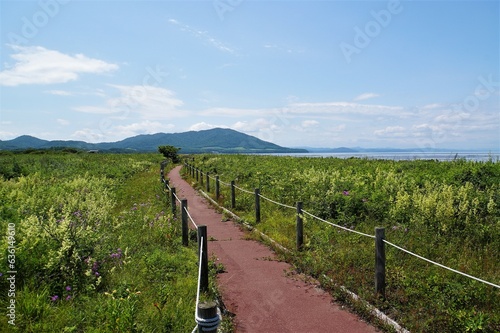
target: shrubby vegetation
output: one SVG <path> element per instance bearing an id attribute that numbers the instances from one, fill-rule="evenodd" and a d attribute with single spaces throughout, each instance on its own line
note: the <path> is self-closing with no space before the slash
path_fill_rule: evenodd
<path id="1" fill-rule="evenodd" d="M 499 161 L 477 162 L 461 160 L 442 162 L 431 160 L 397 161 L 359 159 L 309 158 L 232 155 L 200 155 L 188 160 L 199 168 L 219 177 L 226 183 L 235 179 L 236 185 L 251 191 L 258 187 L 262 195 L 293 207 L 297 201 L 302 201 L 306 211 L 340 225 L 371 234 L 376 226 L 386 227 L 386 240 L 430 259 L 499 285 L 500 268 L 498 259 L 500 255 L 500 165 Z M 500 332 L 500 290 L 442 269 L 387 246 L 387 291 L 386 300 L 374 296 L 374 240 L 335 229 L 305 215 L 306 250 L 288 256 L 298 269 L 319 278 L 340 299 L 346 300 L 344 293 L 335 286 L 343 285 L 378 307 L 413 332 Z M 258 228 L 288 248 L 293 249 L 295 238 L 295 211 L 261 200 L 262 221 Z M 237 213 L 253 224 L 253 196 L 237 190 Z M 230 208 L 229 187 L 221 185 L 221 204 Z"/>
<path id="2" fill-rule="evenodd" d="M 0 322 L 1 332 L 185 332 L 193 329 L 197 279 L 197 256 L 194 248 L 181 247 L 180 224 L 166 209 L 165 197 L 158 173 L 161 158 L 159 154 L 108 155 L 67 152 L 51 153 L 44 152 L 39 154 L 5 154 L 0 157 L 0 261 L 0 306 L 3 310 Z M 12 297 L 6 294 L 10 284 L 6 281 L 8 246 L 7 235 L 9 223 L 15 225 L 16 284 L 15 297 L 16 313 L 15 326 L 7 324 L 6 309 Z"/>

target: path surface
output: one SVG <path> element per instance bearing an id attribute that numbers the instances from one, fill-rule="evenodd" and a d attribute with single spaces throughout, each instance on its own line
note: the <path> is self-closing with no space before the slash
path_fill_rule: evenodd
<path id="1" fill-rule="evenodd" d="M 226 308 L 235 315 L 236 332 L 255 332 L 276 333 L 280 332 L 331 333 L 339 332 L 346 333 L 362 333 L 377 332 L 377 330 L 334 303 L 331 296 L 314 284 L 308 283 L 291 274 L 291 265 L 275 260 L 276 256 L 267 246 L 252 240 L 245 240 L 244 234 L 234 222 L 222 222 L 222 215 L 216 212 L 209 204 L 207 200 L 200 195 L 185 181 L 179 175 L 180 167 L 175 167 L 168 175 L 170 185 L 176 188 L 177 197 L 188 199 L 188 211 L 198 225 L 207 225 L 208 238 L 213 240 L 208 243 L 209 257 L 216 256 L 224 266 L 226 272 L 218 275 L 218 285 Z"/>

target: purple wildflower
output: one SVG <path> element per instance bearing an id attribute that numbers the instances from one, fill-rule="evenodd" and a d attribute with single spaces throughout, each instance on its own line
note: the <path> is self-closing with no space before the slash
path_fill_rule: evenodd
<path id="1" fill-rule="evenodd" d="M 51 301 L 55 302 L 56 301 L 60 298 L 59 297 L 58 295 L 55 295 L 51 297 Z"/>
<path id="2" fill-rule="evenodd" d="M 67 286 L 64 288 L 68 291 L 71 291 L 72 290 L 71 286 Z"/>
<path id="3" fill-rule="evenodd" d="M 72 297 L 73 296 L 69 295 L 66 297 L 66 301 L 69 301 Z"/>
<path id="4" fill-rule="evenodd" d="M 343 195 L 348 196 L 349 195 L 349 191 L 345 190 L 343 191 Z"/>

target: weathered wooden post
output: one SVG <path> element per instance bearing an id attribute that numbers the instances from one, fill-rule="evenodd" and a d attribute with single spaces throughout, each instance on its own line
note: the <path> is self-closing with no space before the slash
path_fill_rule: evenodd
<path id="1" fill-rule="evenodd" d="M 207 302 L 202 302 L 198 304 L 197 309 L 197 316 L 205 323 L 198 323 L 198 333 L 216 333 L 220 320 L 217 311 L 217 305 L 215 301 L 205 301 Z"/>
<path id="2" fill-rule="evenodd" d="M 208 260 L 207 237 L 207 226 L 203 225 L 199 225 L 197 230 L 198 232 L 197 237 L 198 235 L 198 253 L 200 253 L 200 247 L 204 248 L 203 249 L 201 255 L 201 265 L 200 288 L 200 292 L 206 292 L 208 289 Z"/>
<path id="3" fill-rule="evenodd" d="M 202 187 L 204 184 L 203 177 L 203 173 L 200 169 L 200 183 Z"/>
<path id="4" fill-rule="evenodd" d="M 210 192 L 210 183 L 209 172 L 207 172 L 206 175 L 206 189 L 207 193 Z"/>
<path id="5" fill-rule="evenodd" d="M 176 214 L 176 191 L 175 187 L 172 187 L 170 193 L 171 191 L 171 207 L 172 213 L 175 218 Z"/>
<path id="6" fill-rule="evenodd" d="M 296 205 L 297 212 L 296 219 L 296 242 L 297 250 L 302 250 L 303 246 L 303 224 L 302 211 L 303 203 L 301 202 L 297 202 Z"/>
<path id="7" fill-rule="evenodd" d="M 219 175 L 216 176 L 215 191 L 216 201 L 219 201 L 220 193 L 220 182 Z"/>
<path id="8" fill-rule="evenodd" d="M 259 188 L 255 188 L 254 192 L 255 194 L 255 217 L 256 223 L 260 223 L 261 219 L 260 208 L 260 190 Z"/>
<path id="9" fill-rule="evenodd" d="M 199 180 L 199 171 L 200 170 L 196 169 L 196 182 L 200 181 Z"/>
<path id="10" fill-rule="evenodd" d="M 188 232 L 189 234 L 188 225 L 187 205 L 187 199 L 182 199 L 181 202 L 181 208 L 182 238 L 182 242 L 183 246 L 188 246 Z"/>
<path id="11" fill-rule="evenodd" d="M 382 296 L 382 298 L 385 298 L 385 284 L 386 286 L 385 279 L 385 263 L 386 259 L 385 254 L 385 245 L 384 241 L 385 237 L 385 228 L 381 228 L 377 227 L 375 230 L 375 289 L 377 294 Z"/>
<path id="12" fill-rule="evenodd" d="M 233 179 L 230 183 L 231 193 L 231 207 L 233 210 L 236 206 L 235 189 L 235 182 Z"/>

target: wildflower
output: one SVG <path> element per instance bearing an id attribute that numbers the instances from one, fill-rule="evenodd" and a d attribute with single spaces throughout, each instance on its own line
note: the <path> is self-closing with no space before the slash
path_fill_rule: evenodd
<path id="1" fill-rule="evenodd" d="M 0 277 L 4 275 L 2 274 L 4 273 L 0 272 Z"/>
<path id="2" fill-rule="evenodd" d="M 363 197 L 362 202 L 368 202 L 368 199 L 364 198 Z"/>
<path id="3" fill-rule="evenodd" d="M 343 191 L 343 195 L 348 196 L 349 195 L 349 191 L 345 190 Z"/>
<path id="4" fill-rule="evenodd" d="M 72 290 L 71 286 L 67 286 L 65 287 L 66 291 L 71 291 Z"/>
<path id="5" fill-rule="evenodd" d="M 66 301 L 69 301 L 72 297 L 73 296 L 69 295 L 66 297 Z"/>
<path id="6" fill-rule="evenodd" d="M 51 301 L 55 302 L 56 301 L 60 298 L 59 297 L 58 295 L 55 295 L 51 297 Z"/>

